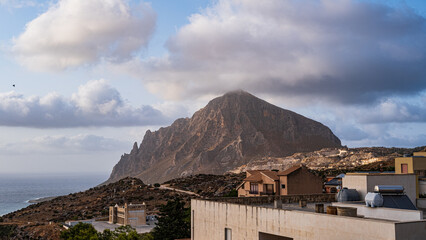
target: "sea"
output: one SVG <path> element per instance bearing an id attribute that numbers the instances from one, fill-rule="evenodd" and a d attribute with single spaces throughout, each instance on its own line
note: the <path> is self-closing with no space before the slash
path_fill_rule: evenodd
<path id="1" fill-rule="evenodd" d="M 0 173 L 0 216 L 20 209 L 30 205 L 29 201 L 42 198 L 49 197 L 66 195 L 77 192 L 83 191 L 96 186 L 105 181 L 108 177 L 108 173 L 83 173 L 51 174 L 6 174 Z"/>

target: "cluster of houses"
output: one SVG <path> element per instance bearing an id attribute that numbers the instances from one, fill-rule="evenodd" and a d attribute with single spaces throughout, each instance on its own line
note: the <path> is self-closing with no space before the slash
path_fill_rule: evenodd
<path id="1" fill-rule="evenodd" d="M 395 159 L 395 172 L 366 172 L 342 174 L 327 178 L 325 185 L 321 178 L 313 174 L 305 167 L 301 165 L 294 166 L 284 171 L 266 171 L 261 170 L 247 171 L 246 176 L 242 184 L 238 186 L 238 198 L 232 199 L 212 199 L 208 200 L 192 199 L 191 204 L 191 239 L 198 240 L 221 239 L 274 240 L 307 239 L 415 239 L 426 240 L 426 221 L 423 214 L 426 209 L 426 151 Z"/>
<path id="2" fill-rule="evenodd" d="M 239 198 L 191 199 L 191 239 L 196 240 L 240 239 L 255 240 L 325 239 L 399 239 L 426 239 L 426 222 L 424 214 L 426 210 L 426 151 L 415 153 L 411 156 L 395 158 L 395 172 L 363 172 L 342 174 L 327 178 L 325 184 L 321 177 L 315 175 L 302 165 L 296 165 L 284 171 L 256 170 L 248 170 L 242 183 L 237 188 Z M 136 228 L 147 224 L 146 204 L 126 204 L 122 206 L 110 206 L 108 224 L 129 225 Z"/>

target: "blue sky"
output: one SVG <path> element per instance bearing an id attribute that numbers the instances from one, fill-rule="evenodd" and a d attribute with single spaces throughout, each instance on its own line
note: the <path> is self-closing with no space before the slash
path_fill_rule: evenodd
<path id="1" fill-rule="evenodd" d="M 400 1 L 335 0 L 265 1 L 243 0 L 218 1 L 200 0 L 158 0 L 154 1 L 98 0 L 85 1 L 53 0 L 40 1 L 22 0 L 0 0 L 0 132 L 0 172 L 109 172 L 124 152 L 128 152 L 135 141 L 140 143 L 146 130 L 168 125 L 176 118 L 190 116 L 212 98 L 235 89 L 246 90 L 278 106 L 295 111 L 325 124 L 349 147 L 374 146 L 390 146 L 413 147 L 426 144 L 426 3 L 420 0 Z"/>

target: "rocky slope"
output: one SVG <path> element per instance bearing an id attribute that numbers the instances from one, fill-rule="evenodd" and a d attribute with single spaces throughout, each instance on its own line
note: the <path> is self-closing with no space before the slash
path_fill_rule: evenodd
<path id="1" fill-rule="evenodd" d="M 192 192 L 196 193 L 203 197 L 222 197 L 227 196 L 241 184 L 246 175 L 244 172 L 239 174 L 212 175 L 210 174 L 199 174 L 185 177 L 181 178 L 173 179 L 164 183 L 167 186 L 174 188 Z"/>
<path id="2" fill-rule="evenodd" d="M 376 166 L 388 166 L 393 165 L 394 158 L 403 156 L 405 153 L 410 155 L 414 152 L 421 151 L 426 147 L 406 148 L 392 148 L 378 147 L 350 148 L 343 147 L 339 148 L 327 148 L 312 152 L 298 153 L 282 158 L 270 157 L 266 157 L 255 160 L 247 164 L 240 166 L 229 171 L 233 173 L 240 173 L 249 170 L 266 169 L 273 170 L 271 169 L 284 170 L 295 164 L 303 164 L 312 170 L 323 171 L 331 170 L 336 171 L 340 170 L 349 171 L 352 169 L 360 170 L 365 169 L 361 166 L 366 166 L 365 170 L 371 170 L 371 167 Z"/>
<path id="3" fill-rule="evenodd" d="M 330 147 L 341 147 L 340 141 L 329 128 L 320 123 L 307 118 L 291 111 L 285 110 L 268 103 L 246 92 L 236 91 L 210 101 L 207 106 L 195 113 L 192 118 L 178 119 L 170 126 L 151 133 L 148 129 L 139 148 L 135 142 L 130 154 L 124 154 L 114 168 L 108 182 L 113 182 L 127 176 L 137 177 L 148 183 L 162 182 L 175 178 L 199 173 L 214 174 L 220 174 L 263 157 L 284 157 L 299 152 L 308 152 Z"/>
<path id="4" fill-rule="evenodd" d="M 59 239 L 60 231 L 64 229 L 59 225 L 67 220 L 87 219 L 96 218 L 108 217 L 109 207 L 116 204 L 121 205 L 125 203 L 140 203 L 145 202 L 147 205 L 147 213 L 158 212 L 158 207 L 162 204 L 166 204 L 168 200 L 178 197 L 182 199 L 189 205 L 190 200 L 193 196 L 175 191 L 161 189 L 146 185 L 139 179 L 126 178 L 114 183 L 93 188 L 83 192 L 75 193 L 64 196 L 57 197 L 51 200 L 31 205 L 20 210 L 4 215 L 0 221 L 0 234 L 7 229 L 11 233 L 6 239 L 43 239 L 54 240 Z"/>

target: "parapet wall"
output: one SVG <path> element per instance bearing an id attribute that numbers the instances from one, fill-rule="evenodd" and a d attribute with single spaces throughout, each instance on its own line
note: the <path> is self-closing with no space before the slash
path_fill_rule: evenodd
<path id="1" fill-rule="evenodd" d="M 394 221 L 332 215 L 302 211 L 253 206 L 214 201 L 191 199 L 191 232 L 193 240 L 210 240 L 225 239 L 225 233 L 230 235 L 232 239 L 256 240 L 261 239 L 283 239 L 306 240 L 316 239 L 339 240 L 343 239 L 348 240 L 404 240 L 408 239 L 419 240 L 423 240 L 426 235 L 426 221 L 394 222 Z M 259 238 L 266 235 L 272 236 L 268 238 Z"/>
<path id="2" fill-rule="evenodd" d="M 332 202 L 336 201 L 335 194 L 305 194 L 301 195 L 293 195 L 273 196 L 251 197 L 244 197 L 222 198 L 213 198 L 208 200 L 213 201 L 248 205 L 271 204 L 276 200 L 280 200 L 284 203 L 296 203 L 300 200 L 305 200 L 310 203 L 319 202 Z"/>

